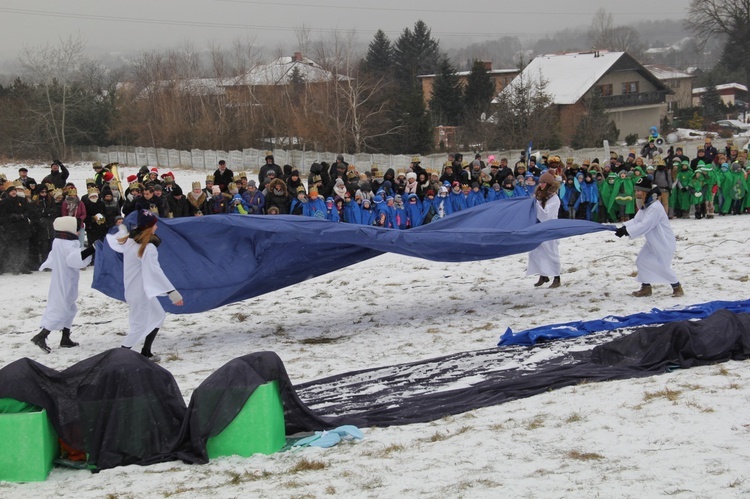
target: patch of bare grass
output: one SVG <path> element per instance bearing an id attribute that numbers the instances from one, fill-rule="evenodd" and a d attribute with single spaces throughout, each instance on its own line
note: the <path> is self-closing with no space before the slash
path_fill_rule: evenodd
<path id="1" fill-rule="evenodd" d="M 668 400 L 673 402 L 677 401 L 679 397 L 683 390 L 673 390 L 669 388 L 665 388 L 665 389 L 653 392 L 646 392 L 644 395 L 644 401 L 649 401 L 658 398 L 664 398 Z"/>
<path id="2" fill-rule="evenodd" d="M 321 470 L 326 468 L 326 463 L 322 461 L 310 459 L 303 457 L 293 467 L 289 469 L 288 473 L 298 473 L 308 471 L 316 471 Z"/>
<path id="3" fill-rule="evenodd" d="M 605 458 L 600 454 L 592 452 L 582 452 L 578 450 L 572 450 L 567 452 L 566 456 L 570 459 L 573 459 L 583 461 L 600 460 Z"/>
<path id="4" fill-rule="evenodd" d="M 339 336 L 337 337 L 322 337 L 304 338 L 298 341 L 299 343 L 307 345 L 318 344 L 327 344 L 336 343 L 347 338 L 343 336 Z"/>

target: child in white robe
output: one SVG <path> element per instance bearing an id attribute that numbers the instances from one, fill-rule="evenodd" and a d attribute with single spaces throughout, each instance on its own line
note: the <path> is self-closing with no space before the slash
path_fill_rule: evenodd
<path id="1" fill-rule="evenodd" d="M 529 261 L 526 275 L 534 275 L 539 274 L 539 279 L 533 286 L 538 287 L 550 281 L 549 276 L 553 276 L 553 281 L 549 288 L 556 288 L 560 286 L 561 265 L 558 240 L 550 240 L 542 243 L 529 253 Z M 551 173 L 545 172 L 540 176 L 538 188 L 535 190 L 537 218 L 542 223 L 548 220 L 557 219 L 560 206 L 560 199 L 558 195 L 559 183 Z"/>
<path id="2" fill-rule="evenodd" d="M 123 254 L 123 276 L 125 300 L 129 306 L 129 331 L 122 345 L 123 348 L 129 348 L 144 340 L 141 354 L 155 361 L 161 360 L 151 350 L 153 342 L 167 315 L 156 297 L 167 295 L 175 306 L 183 306 L 182 297 L 165 275 L 159 264 L 157 247 L 160 241 L 155 235 L 157 218 L 153 213 L 147 210 L 140 210 L 137 215 L 137 227 L 128 233 L 125 225 L 120 225 L 119 234 L 107 234 L 106 241 L 114 251 Z"/>
<path id="3" fill-rule="evenodd" d="M 655 201 L 659 200 L 660 191 L 659 187 L 653 187 L 652 182 L 648 177 L 642 177 L 637 180 L 635 187 L 636 198 L 643 201 L 643 207 L 639 209 L 634 218 L 624 223 L 615 233 L 619 238 L 628 235 L 631 239 L 644 236 L 646 242 L 636 259 L 637 279 L 641 284 L 641 288 L 631 294 L 636 297 L 646 297 L 652 294 L 651 283 L 669 283 L 673 289 L 672 297 L 684 297 L 684 292 L 678 279 L 671 267 L 673 256 L 676 250 L 676 240 L 667 215 L 661 203 Z"/>
<path id="4" fill-rule="evenodd" d="M 80 345 L 70 339 L 71 329 L 77 310 L 76 302 L 78 295 L 78 289 L 80 270 L 90 264 L 94 250 L 93 245 L 81 251 L 78 234 L 80 230 L 78 218 L 71 216 L 57 217 L 52 224 L 55 234 L 51 250 L 46 260 L 41 265 L 39 270 L 51 269 L 52 273 L 48 295 L 47 305 L 41 320 L 41 332 L 34 336 L 31 341 L 46 353 L 52 352 L 45 341 L 52 330 L 62 330 L 62 336 L 60 347 L 69 348 Z"/>

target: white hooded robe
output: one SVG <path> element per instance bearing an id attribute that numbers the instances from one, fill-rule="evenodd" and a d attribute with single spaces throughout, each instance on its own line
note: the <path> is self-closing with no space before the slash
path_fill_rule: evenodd
<path id="1" fill-rule="evenodd" d="M 138 257 L 139 244 L 129 237 L 124 244 L 119 244 L 118 237 L 125 235 L 121 232 L 117 234 L 107 234 L 106 239 L 110 247 L 115 251 L 123 254 L 124 297 L 129 306 L 129 331 L 123 343 L 124 347 L 131 347 L 141 341 L 154 329 L 161 327 L 167 316 L 156 296 L 163 296 L 175 289 L 160 267 L 158 260 L 158 251 L 155 245 L 149 243 L 146 247 L 142 257 Z"/>
<path id="2" fill-rule="evenodd" d="M 676 240 L 666 213 L 662 204 L 658 201 L 654 201 L 646 207 L 639 210 L 633 219 L 622 223 L 626 227 L 631 240 L 644 235 L 646 242 L 635 261 L 638 272 L 637 281 L 643 283 L 665 283 L 674 284 L 679 281 L 671 266 L 673 255 L 676 250 Z"/>
<path id="3" fill-rule="evenodd" d="M 39 270 L 51 269 L 52 274 L 48 296 L 47 305 L 41 319 L 41 328 L 52 331 L 67 328 L 71 328 L 78 309 L 76 303 L 78 292 L 80 270 L 91 263 L 91 256 L 81 259 L 81 249 L 78 239 L 70 240 L 54 238 L 51 250 L 45 262 L 41 265 Z"/>
<path id="4" fill-rule="evenodd" d="M 561 265 L 558 240 L 550 240 L 542 243 L 535 249 L 529 252 L 529 259 L 527 275 L 558 276 L 561 274 Z M 546 206 L 542 207 L 541 203 L 537 199 L 536 203 L 537 219 L 542 223 L 548 220 L 557 219 L 560 206 L 560 197 L 556 194 L 546 201 Z"/>

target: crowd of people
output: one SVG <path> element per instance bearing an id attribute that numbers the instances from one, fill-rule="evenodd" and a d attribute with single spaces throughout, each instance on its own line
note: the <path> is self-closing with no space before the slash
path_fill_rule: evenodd
<path id="1" fill-rule="evenodd" d="M 578 218 L 605 223 L 624 222 L 633 218 L 641 207 L 633 189 L 639 178 L 648 178 L 661 190 L 660 200 L 669 218 L 711 218 L 715 216 L 750 212 L 747 153 L 730 144 L 719 152 L 708 138 L 690 159 L 680 147 L 670 148 L 663 158 L 650 140 L 638 154 L 632 151 L 624 157 L 613 152 L 607 160 L 567 158 L 564 162 L 558 155 L 524 156 L 510 165 L 507 158 L 483 157 L 479 154 L 467 161 L 461 154 L 450 154 L 440 171 L 422 168 L 419 157 L 413 157 L 408 169 L 380 171 L 377 165 L 361 170 L 338 155 L 334 163 L 313 163 L 305 177 L 291 165 L 278 166 L 269 152 L 255 179 L 244 172 L 233 173 L 223 160 L 205 182 L 193 182 L 189 190 L 181 188 L 172 172 L 160 173 L 157 167 L 141 167 L 138 173 L 121 180 L 112 173 L 114 164 L 93 163 L 93 176 L 87 180 L 83 196 L 69 179 L 68 169 L 59 161 L 52 162 L 49 174 L 39 182 L 28 176 L 27 168 L 19 168 L 19 177 L 13 181 L 0 177 L 0 272 L 25 273 L 38 269 L 47 257 L 54 237 L 53 221 L 59 216 L 73 216 L 82 222 L 81 243 L 99 241 L 130 212 L 147 209 L 162 218 L 217 215 L 230 213 L 263 215 L 286 214 L 315 217 L 340 222 L 403 229 L 417 227 L 476 205 L 497 200 L 534 195 L 541 175 L 548 171 L 559 183 L 559 218 Z"/>

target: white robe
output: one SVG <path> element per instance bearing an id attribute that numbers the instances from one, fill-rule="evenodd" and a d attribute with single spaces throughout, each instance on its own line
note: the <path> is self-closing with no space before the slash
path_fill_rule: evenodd
<path id="1" fill-rule="evenodd" d="M 118 234 L 107 234 L 106 239 L 110 247 L 115 251 L 123 254 L 124 297 L 129 306 L 129 331 L 123 343 L 124 347 L 131 347 L 144 339 L 153 329 L 161 327 L 166 317 L 166 313 L 156 297 L 165 295 L 175 289 L 160 267 L 158 260 L 158 251 L 155 245 L 149 243 L 146 247 L 142 257 L 138 257 L 139 244 L 129 238 L 124 244 L 120 244 L 117 238 L 122 236 L 122 232 Z"/>
<path id="2" fill-rule="evenodd" d="M 529 259 L 527 275 L 558 276 L 561 274 L 561 264 L 559 250 L 559 240 L 550 240 L 542 243 L 536 248 L 529 253 Z M 548 220 L 557 219 L 560 205 L 560 199 L 558 195 L 555 195 L 546 201 L 546 206 L 542 207 L 541 203 L 537 199 L 536 203 L 537 219 L 542 223 Z"/>
<path id="3" fill-rule="evenodd" d="M 637 281 L 643 283 L 665 283 L 674 284 L 679 281 L 671 266 L 673 255 L 676 250 L 676 240 L 666 213 L 662 204 L 657 201 L 637 212 L 634 218 L 623 223 L 632 239 L 644 236 L 646 241 L 636 260 L 636 264 L 638 272 Z"/>
<path id="4" fill-rule="evenodd" d="M 76 303 L 78 292 L 80 270 L 88 265 L 92 261 L 90 256 L 85 259 L 81 259 L 81 251 L 78 239 L 68 240 L 55 238 L 50 252 L 47 259 L 41 265 L 39 270 L 50 269 L 52 273 L 48 296 L 47 305 L 41 319 L 41 328 L 49 330 L 60 330 L 71 327 L 78 309 Z"/>

